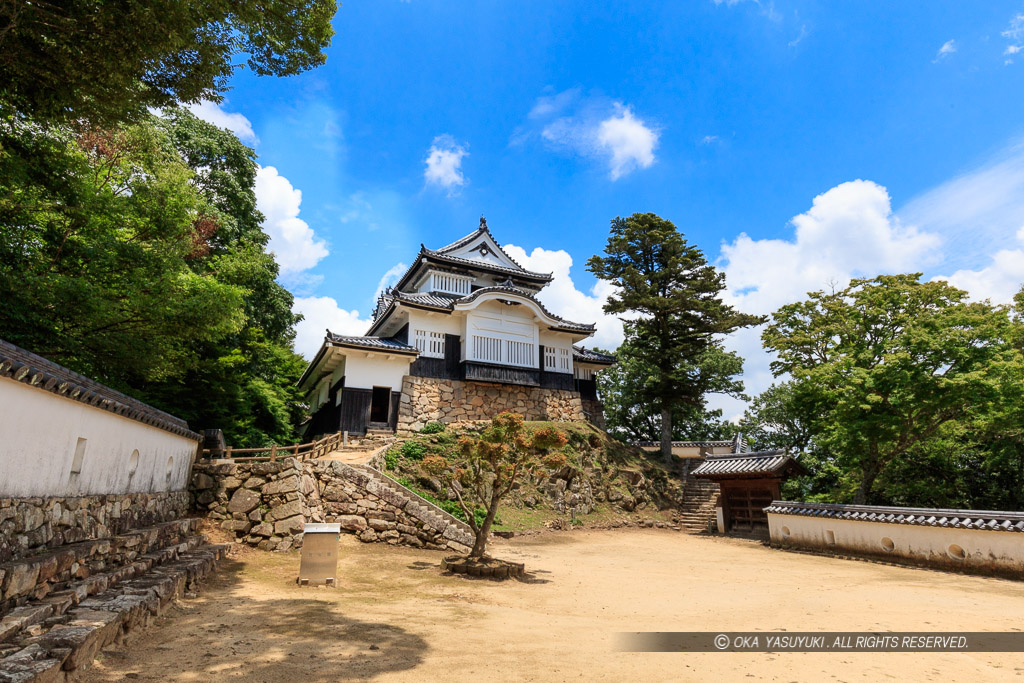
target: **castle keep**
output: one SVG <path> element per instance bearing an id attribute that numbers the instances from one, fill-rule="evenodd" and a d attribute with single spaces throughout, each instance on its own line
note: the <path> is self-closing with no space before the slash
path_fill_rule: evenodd
<path id="1" fill-rule="evenodd" d="M 552 280 L 552 275 L 525 270 L 503 250 L 482 218 L 478 230 L 438 250 L 422 247 L 413 264 L 394 286 L 381 295 L 366 337 L 340 336 L 327 331 L 323 344 L 299 382 L 306 393 L 313 416 L 306 429 L 307 436 L 339 431 L 362 434 L 369 430 L 408 431 L 420 429 L 427 421 L 458 423 L 486 419 L 508 409 L 534 420 L 589 420 L 602 425 L 603 415 L 596 391 L 596 373 L 614 363 L 614 358 L 578 346 L 595 332 L 594 325 L 569 321 L 547 310 L 535 296 Z"/>

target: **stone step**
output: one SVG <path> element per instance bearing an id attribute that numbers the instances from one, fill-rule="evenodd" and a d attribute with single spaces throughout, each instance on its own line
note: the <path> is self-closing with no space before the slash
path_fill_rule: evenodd
<path id="1" fill-rule="evenodd" d="M 0 645 L 17 639 L 22 632 L 45 619 L 56 617 L 93 596 L 112 589 L 125 581 L 129 581 L 179 557 L 195 551 L 206 542 L 205 536 L 196 533 L 184 541 L 140 556 L 132 563 L 115 567 L 109 570 L 96 572 L 84 578 L 57 584 L 53 592 L 42 598 L 30 601 L 7 612 L 0 621 Z"/>
<path id="2" fill-rule="evenodd" d="M 0 566 L 0 616 L 30 599 L 40 599 L 69 582 L 85 578 L 95 572 L 132 564 L 142 555 L 183 542 L 199 528 L 199 518 L 187 518 L 131 530 L 109 537 L 64 545 L 44 553 L 8 562 Z"/>
<path id="3" fill-rule="evenodd" d="M 19 648 L 0 659 L 0 682 L 41 683 L 45 681 L 64 681 L 66 677 L 88 666 L 102 648 L 120 639 L 124 633 L 147 625 L 152 617 L 158 615 L 172 600 L 197 587 L 198 583 L 215 569 L 216 562 L 226 555 L 227 546 L 204 545 L 123 583 L 117 590 L 108 590 L 91 597 L 68 609 L 40 633 L 25 633 L 18 643 Z"/>

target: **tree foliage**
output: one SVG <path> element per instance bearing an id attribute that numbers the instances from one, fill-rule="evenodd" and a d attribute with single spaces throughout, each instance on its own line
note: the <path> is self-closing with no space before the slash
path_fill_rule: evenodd
<path id="1" fill-rule="evenodd" d="M 542 468 L 551 469 L 565 465 L 565 457 L 559 452 L 568 442 L 567 436 L 559 430 L 548 427 L 531 430 L 525 427 L 523 415 L 504 411 L 493 419 L 477 438 L 465 436 L 459 439 L 459 460 L 454 463 L 439 455 L 429 456 L 422 461 L 424 470 L 442 481 L 453 493 L 475 535 L 475 543 L 468 557 L 479 559 L 484 556 L 488 536 L 501 500 L 509 494 L 520 479 Z M 474 513 L 477 503 L 487 510 L 482 522 L 476 521 Z"/>
<path id="2" fill-rule="evenodd" d="M 932 496 L 931 502 L 967 501 L 972 496 L 951 493 L 957 488 L 949 473 L 984 470 L 973 441 L 984 432 L 979 426 L 991 425 L 990 435 L 1004 434 L 1014 418 L 1008 404 L 1021 390 L 1021 352 L 1011 343 L 1016 329 L 1005 308 L 967 301 L 966 293 L 940 281 L 921 283 L 919 274 L 882 276 L 868 280 L 856 280 L 839 292 L 813 292 L 807 300 L 781 307 L 762 336 L 766 346 L 779 355 L 772 367 L 777 376 L 787 373 L 793 377 L 776 418 L 769 409 L 773 396 L 766 396 L 759 411 L 766 419 L 789 423 L 794 435 L 813 444 L 818 455 L 827 454 L 841 473 L 833 493 L 837 499 L 858 502 L 926 503 L 925 488 L 946 489 L 945 497 Z"/>
<path id="3" fill-rule="evenodd" d="M 655 370 L 639 391 L 643 400 L 657 406 L 660 412 L 662 455 L 670 459 L 673 412 L 680 404 L 700 408 L 707 387 L 695 381 L 695 370 L 722 336 L 743 327 L 761 323 L 761 318 L 740 313 L 722 301 L 721 295 L 725 287 L 725 275 L 709 264 L 701 251 L 686 241 L 674 224 L 651 213 L 613 218 L 604 256 L 590 258 L 587 267 L 597 277 L 615 284 L 615 291 L 604 307 L 605 312 L 633 315 L 625 321 L 627 341 L 650 359 Z"/>
<path id="4" fill-rule="evenodd" d="M 41 126 L 7 110 L 0 121 L 0 336 L 189 420 L 194 427 L 222 427 L 235 445 L 289 441 L 302 410 L 294 385 L 304 363 L 290 349 L 296 317 L 291 313 L 292 296 L 276 282 L 277 265 L 268 253 L 253 190 L 256 167 L 253 153 L 230 134 L 177 109 L 165 119 L 151 117 L 111 130 L 87 127 Z"/>
<path id="5" fill-rule="evenodd" d="M 661 418 L 659 408 L 647 400 L 647 389 L 657 381 L 657 367 L 643 348 L 637 347 L 633 341 L 626 341 L 616 349 L 616 364 L 598 374 L 597 381 L 609 433 L 628 441 L 656 441 L 660 440 Z M 737 427 L 722 419 L 722 411 L 707 409 L 706 399 L 709 394 L 722 394 L 743 399 L 743 383 L 737 378 L 742 372 L 742 359 L 733 352 L 727 352 L 717 343 L 711 346 L 698 358 L 694 366 L 680 368 L 680 372 L 689 376 L 691 385 L 700 389 L 697 403 L 677 403 L 673 408 L 671 427 L 672 440 L 710 440 L 730 438 L 735 434 Z"/>
<path id="6" fill-rule="evenodd" d="M 101 2 L 90 0 L 51 0 L 47 2 L 5 0 L 0 5 L 0 95 L 15 109 L 39 121 L 65 122 L 87 120 L 94 125 L 106 125 L 142 116 L 150 108 L 205 99 L 218 100 L 237 65 L 236 58 L 243 57 L 254 72 L 261 75 L 291 75 L 322 64 L 333 32 L 330 22 L 338 6 L 333 0 L 203 0 L 124 0 Z"/>

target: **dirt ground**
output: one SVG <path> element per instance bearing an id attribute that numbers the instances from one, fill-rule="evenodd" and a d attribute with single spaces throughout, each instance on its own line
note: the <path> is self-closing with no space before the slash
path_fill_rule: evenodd
<path id="1" fill-rule="evenodd" d="M 1018 631 L 1024 628 L 1024 583 L 782 552 L 751 541 L 694 536 L 667 530 L 632 530 L 553 532 L 498 542 L 493 555 L 525 562 L 532 578 L 524 582 L 504 582 L 440 575 L 441 553 L 359 542 L 350 536 L 342 536 L 339 588 L 299 588 L 295 583 L 300 556 L 239 549 L 195 598 L 187 599 L 120 647 L 106 651 L 82 680 L 91 682 L 132 680 L 185 682 L 235 679 L 265 683 L 356 680 L 475 681 L 660 680 L 883 681 L 1024 681 L 1024 654 L 868 653 L 630 653 L 615 651 L 618 631 Z"/>

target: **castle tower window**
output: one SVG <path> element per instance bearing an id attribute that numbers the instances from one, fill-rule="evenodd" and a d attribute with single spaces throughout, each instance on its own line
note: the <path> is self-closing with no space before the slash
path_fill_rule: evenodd
<path id="1" fill-rule="evenodd" d="M 433 358 L 445 358 L 445 333 L 416 329 L 414 335 L 414 346 L 421 352 L 421 356 Z"/>
<path id="2" fill-rule="evenodd" d="M 465 276 L 437 271 L 431 271 L 427 277 L 424 285 L 421 290 L 425 292 L 436 292 L 452 294 L 460 296 L 467 296 L 471 293 L 473 278 Z"/>

